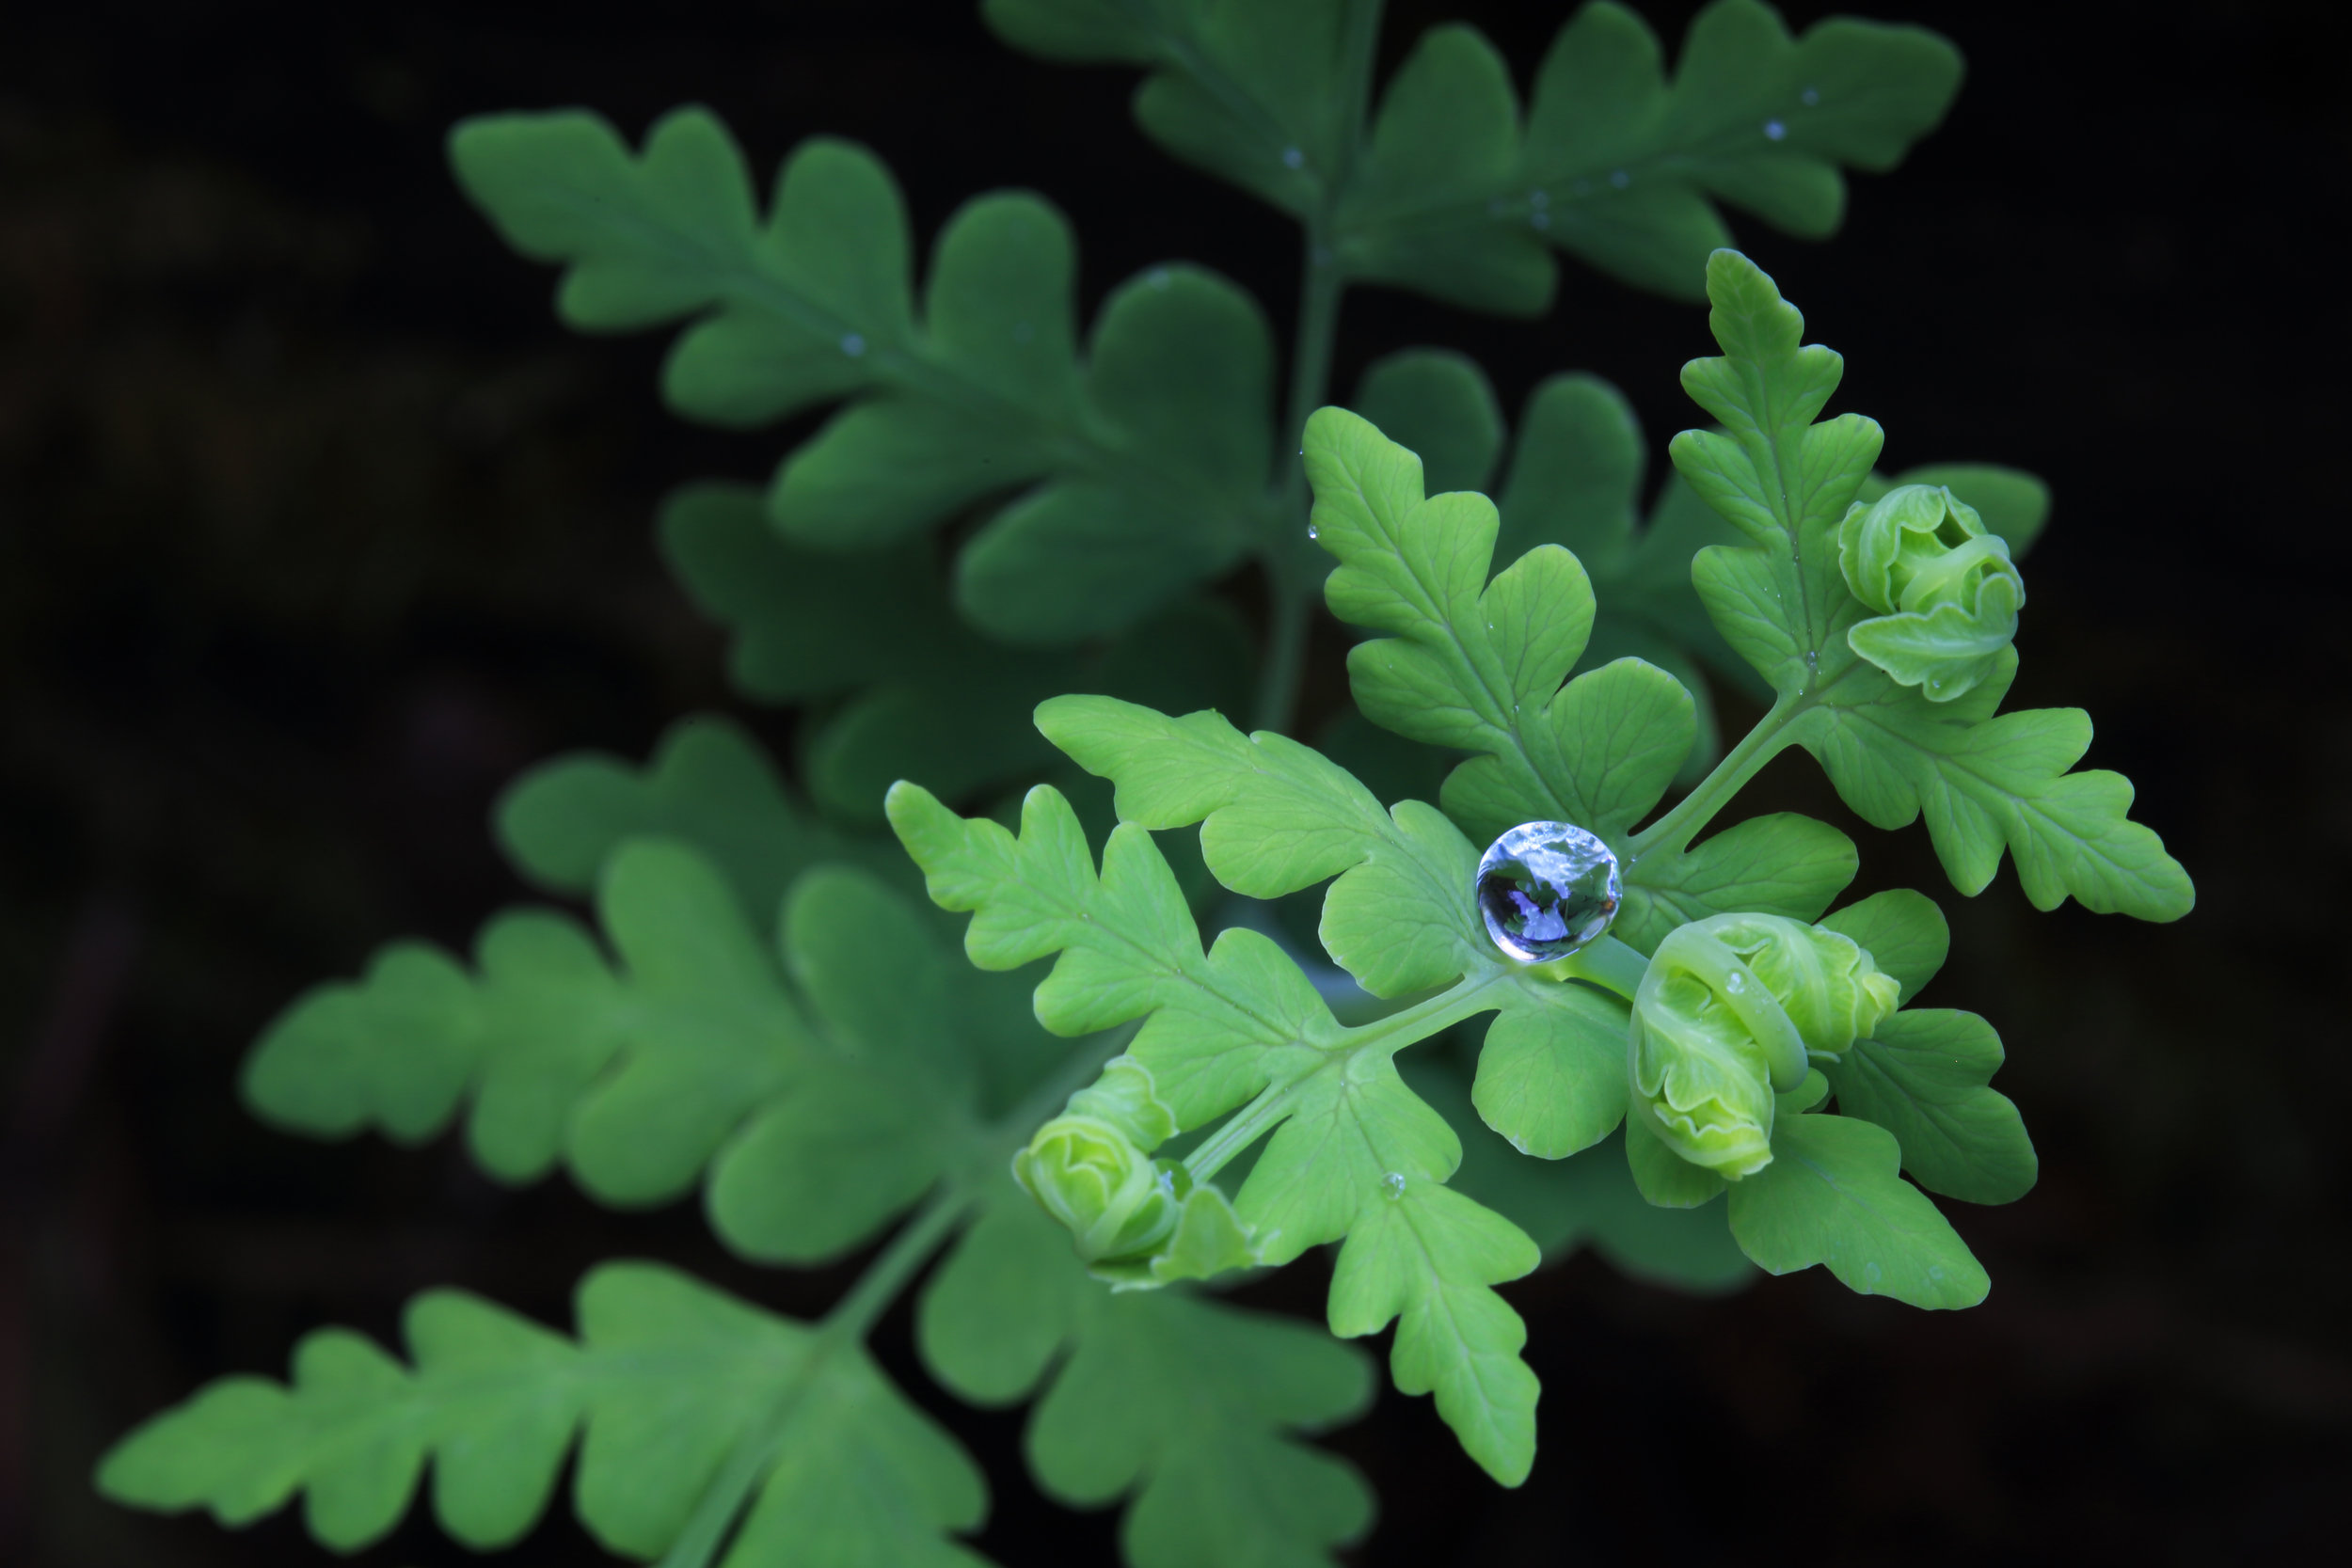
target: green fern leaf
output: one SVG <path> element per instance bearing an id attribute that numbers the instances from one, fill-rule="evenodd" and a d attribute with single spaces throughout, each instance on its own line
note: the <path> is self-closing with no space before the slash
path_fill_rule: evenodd
<path id="1" fill-rule="evenodd" d="M 1330 200 L 1348 156 L 1351 77 L 1359 84 L 1368 68 L 1370 8 L 1330 0 L 1165 0 L 1143 6 L 1120 0 L 983 0 L 982 14 L 1004 41 L 1036 55 L 1068 62 L 1133 65 L 1152 72 L 1135 96 L 1135 117 L 1148 135 L 1178 158 L 1229 180 L 1283 211 L 1303 216 Z"/>
<path id="2" fill-rule="evenodd" d="M 1268 538 L 1272 355 L 1257 307 L 1230 284 L 1196 268 L 1158 267 L 1112 293 L 1081 363 L 1073 323 L 1073 246 L 1063 218 L 1041 199 L 1020 192 L 982 197 L 964 206 L 940 236 L 918 320 L 903 204 L 887 172 L 867 151 L 839 141 L 814 139 L 787 160 L 770 213 L 758 213 L 741 153 L 715 118 L 691 107 L 658 122 L 636 156 L 602 119 L 580 111 L 476 118 L 453 131 L 450 154 L 462 185 L 517 251 L 567 267 L 557 308 L 584 330 L 629 330 L 690 321 L 664 371 L 664 395 L 681 414 L 747 427 L 844 398 L 854 400 L 782 466 L 769 498 L 769 515 L 788 538 L 817 549 L 878 548 L 934 528 L 977 503 L 1018 490 L 961 549 L 956 600 L 978 626 L 1010 641 L 1067 643 L 1127 626 L 1219 572 Z"/>
<path id="3" fill-rule="evenodd" d="M 1474 1013 L 1499 1009 L 1525 1040 L 1496 1059 L 1520 1070 L 1529 1055 L 1551 1055 L 1586 1102 L 1571 1114 L 1504 1093 L 1493 1098 L 1506 1135 L 1541 1137 L 1569 1124 L 1599 1138 L 1623 1116 L 1623 1006 L 1596 996 L 1587 1006 L 1562 1004 L 1564 987 L 1502 960 L 1480 932 L 1469 897 L 1475 854 L 1442 815 L 1411 800 L 1388 813 L 1361 785 L 1309 749 L 1271 734 L 1244 737 L 1212 712 L 1177 720 L 1106 698 L 1062 698 L 1041 708 L 1039 728 L 1089 770 L 1114 780 L 1121 825 L 1109 836 L 1100 871 L 1067 803 L 1050 788 L 1027 796 L 1018 838 L 993 821 L 961 819 L 914 784 L 893 789 L 890 816 L 943 908 L 974 911 L 965 950 L 982 968 L 1002 969 L 1061 955 L 1037 994 L 1038 1018 L 1059 1034 L 1145 1019 L 1127 1053 L 1146 1069 L 1180 1131 L 1199 1128 L 1248 1105 L 1189 1157 L 1204 1176 L 1269 1132 L 1273 1136 L 1233 1200 L 1263 1262 L 1282 1263 L 1310 1246 L 1344 1238 L 1329 1306 L 1335 1333 L 1363 1334 L 1402 1319 L 1391 1364 L 1401 1389 L 1437 1392 L 1439 1410 L 1481 1465 L 1514 1484 L 1532 1462 L 1534 1380 L 1516 1356 L 1524 1330 L 1490 1288 L 1534 1266 L 1536 1250 L 1514 1226 L 1443 1186 L 1461 1152 L 1452 1129 L 1402 1085 L 1390 1058 L 1410 1039 Z M 1199 824 L 1205 863 L 1226 888 L 1272 898 L 1338 877 L 1325 901 L 1321 938 L 1333 958 L 1376 996 L 1458 983 L 1440 996 L 1358 1029 L 1342 1028 L 1295 963 L 1259 932 L 1229 927 L 1207 953 L 1150 832 Z M 1543 1119 L 1522 1126 L 1507 1118 L 1518 1107 L 1540 1108 Z"/>
<path id="4" fill-rule="evenodd" d="M 386 951 L 360 985 L 330 987 L 297 1001 L 260 1041 L 245 1073 L 246 1099 L 269 1120 L 318 1136 L 347 1136 L 372 1125 L 405 1142 L 433 1136 L 470 1100 L 466 1136 L 484 1168 L 508 1182 L 536 1180 L 561 1162 L 598 1200 L 629 1207 L 668 1201 L 705 1180 L 714 1227 L 749 1258 L 806 1263 L 834 1258 L 864 1242 L 968 1155 L 976 1133 L 978 1065 L 1009 1029 L 985 982 L 942 954 L 930 924 L 870 876 L 846 868 L 817 869 L 796 882 L 784 914 L 780 964 L 709 862 L 680 844 L 636 839 L 607 859 L 596 899 L 612 955 L 567 917 L 536 911 L 506 914 L 485 930 L 473 974 L 437 950 L 407 943 Z"/>
<path id="5" fill-rule="evenodd" d="M 1031 1420 L 1026 1450 L 1041 1486 L 1060 1502 L 1089 1508 L 1132 1494 L 1121 1542 L 1133 1568 L 1300 1568 L 1329 1563 L 1328 1550 L 1358 1537 L 1371 1522 L 1372 1496 L 1348 1465 L 1293 1438 L 1354 1418 L 1370 1401 L 1366 1358 L 1305 1325 L 1177 1291 L 1107 1293 L 1077 1264 L 1065 1233 L 1023 1194 L 1006 1187 L 927 1285 L 918 1306 L 918 1338 L 927 1366 L 950 1390 L 977 1404 L 1010 1403 L 1045 1386 Z"/>
<path id="6" fill-rule="evenodd" d="M 2169 921 L 2186 912 L 2194 899 L 2188 878 L 2150 830 L 2127 819 L 2131 784 L 2111 771 L 2069 772 L 2090 745 L 2090 719 L 2077 709 L 2036 710 L 1994 716 L 2016 668 L 2010 649 L 1994 677 L 1952 703 L 1896 683 L 1851 649 L 1846 632 L 1872 612 L 1849 591 L 1839 567 L 1836 530 L 1867 480 L 1883 440 L 1876 423 L 1854 414 L 1814 422 L 1842 376 L 1842 360 L 1825 347 L 1802 345 L 1803 319 L 1761 271 L 1737 252 L 1718 251 L 1708 265 L 1713 327 L 1725 356 L 1693 361 L 1683 371 L 1686 390 L 1726 427 L 1724 433 L 1686 432 L 1672 444 L 1675 463 L 1693 487 L 1753 543 L 1702 550 L 1692 571 L 1701 597 L 1724 635 L 1781 697 L 1758 740 L 1756 760 L 1791 742 L 1814 752 L 1847 803 L 1875 827 L 1899 829 L 1923 815 L 1953 885 L 1972 895 L 1990 882 L 2006 849 L 2030 902 L 2048 910 L 2071 895 L 2091 910 Z"/>
<path id="7" fill-rule="evenodd" d="M 1713 203 L 1729 202 L 1788 232 L 1818 239 L 1835 231 L 1844 214 L 1842 166 L 1883 172 L 1940 121 L 1960 83 L 1961 58 L 1948 43 L 1927 30 L 1832 18 L 1792 40 L 1775 13 L 1757 0 L 1716 0 L 1694 19 L 1671 83 L 1656 35 L 1629 8 L 1605 2 L 1584 6 L 1561 32 L 1539 70 L 1523 128 L 1506 64 L 1476 30 L 1454 24 L 1426 33 L 1387 87 L 1366 158 L 1342 196 L 1335 250 L 1349 277 L 1413 288 L 1471 309 L 1532 315 L 1548 309 L 1556 280 L 1555 246 L 1629 284 L 1683 298 L 1699 298 L 1706 256 L 1730 240 Z"/>
<path id="8" fill-rule="evenodd" d="M 1200 601 L 1167 611 L 1092 651 L 1009 648 L 965 627 L 926 563 L 895 549 L 834 556 L 797 548 L 769 527 L 757 494 L 743 486 L 701 483 L 677 492 L 663 509 L 660 535 L 672 565 L 697 605 L 738 634 L 732 659 L 737 685 L 755 698 L 783 705 L 835 700 L 812 725 L 803 760 L 812 796 L 837 821 L 880 822 L 882 796 L 893 781 L 910 777 L 952 800 L 1033 778 L 1058 759 L 1026 721 L 1037 703 L 1065 690 L 1091 688 L 1168 706 L 1234 706 L 1248 698 L 1253 657 L 1248 635 L 1229 608 Z"/>
<path id="9" fill-rule="evenodd" d="M 1816 919 L 1852 875 L 1858 862 L 1850 840 L 1831 827 L 1788 814 L 1732 830 L 1686 853 L 1634 854 L 1632 826 L 1657 804 L 1693 744 L 1696 708 L 1688 690 L 1667 673 L 1639 659 L 1624 658 L 1560 684 L 1583 655 L 1596 600 L 1579 558 L 1558 545 L 1538 545 L 1488 581 L 1501 520 L 1492 502 L 1471 492 L 1424 498 L 1419 459 L 1359 417 L 1327 408 L 1309 420 L 1306 447 L 1317 539 L 1341 561 L 1326 585 L 1327 601 L 1341 619 L 1389 635 L 1360 643 L 1349 655 L 1350 684 L 1366 718 L 1409 738 L 1479 753 L 1454 770 L 1440 794 L 1447 815 L 1480 840 L 1525 820 L 1570 820 L 1603 837 L 1627 865 L 1626 897 L 1616 934 L 1644 952 L 1681 922 L 1736 909 Z"/>
<path id="10" fill-rule="evenodd" d="M 948 1568 L 985 1561 L 948 1537 L 978 1528 L 988 1506 L 982 1475 L 951 1438 L 904 1398 L 856 1344 L 757 1309 L 658 1264 L 619 1263 L 597 1268 L 580 1286 L 576 1342 L 461 1291 L 434 1291 L 412 1300 L 404 1318 L 409 1365 L 347 1329 L 318 1330 L 296 1348 L 289 1385 L 251 1376 L 223 1378 L 126 1436 L 100 1463 L 98 1487 L 116 1501 L 168 1513 L 204 1506 L 224 1525 L 246 1525 L 303 1496 L 310 1532 L 327 1547 L 349 1553 L 387 1535 L 405 1513 L 429 1461 L 437 1522 L 453 1538 L 479 1550 L 512 1544 L 544 1513 L 567 1454 L 579 1446 L 575 1508 L 598 1543 L 623 1556 L 650 1560 L 672 1544 L 731 1453 L 749 1446 L 760 1462 L 757 1497 L 723 1561 L 725 1568 L 892 1563 Z"/>
<path id="11" fill-rule="evenodd" d="M 754 928 L 766 929 L 777 915 L 785 890 L 811 865 L 830 862 L 850 863 L 894 882 L 908 882 L 905 859 L 885 846 L 848 837 L 814 820 L 792 796 L 755 740 L 735 721 L 702 715 L 679 721 L 667 732 L 643 768 L 602 752 L 572 753 L 543 763 L 518 777 L 503 793 L 494 813 L 497 836 L 509 860 L 528 878 L 551 891 L 581 895 L 593 890 L 609 852 L 628 838 L 661 837 L 691 844 L 724 872 Z"/>

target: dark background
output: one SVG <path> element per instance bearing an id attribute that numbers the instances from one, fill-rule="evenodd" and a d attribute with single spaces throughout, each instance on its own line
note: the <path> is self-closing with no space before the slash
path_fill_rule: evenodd
<path id="1" fill-rule="evenodd" d="M 723 642 L 664 579 L 647 538 L 652 501 L 689 476 L 763 477 L 787 436 L 701 433 L 662 415 L 651 390 L 664 335 L 588 341 L 553 325 L 548 272 L 507 255 L 445 175 L 440 134 L 471 111 L 591 103 L 635 136 L 660 110 L 699 98 L 732 122 L 762 171 L 813 131 L 862 137 L 898 170 L 925 237 L 969 193 L 1037 186 L 1078 220 L 1087 301 L 1150 261 L 1197 257 L 1291 313 L 1295 241 L 1283 221 L 1150 150 L 1126 117 L 1127 72 L 1045 67 L 1000 50 L 958 3 L 628 8 L 84 4 L 14 8 L 0 79 L 0 1021 L 8 1182 L 0 1301 L 0 1560 L 45 1564 L 277 1564 L 319 1560 L 290 1515 L 241 1534 L 110 1510 L 87 1490 L 92 1459 L 128 1425 L 225 1370 L 280 1371 L 294 1338 L 326 1321 L 389 1336 L 407 1293 L 455 1281 L 563 1323 L 571 1281 L 602 1256 L 667 1257 L 781 1310 L 818 1311 L 846 1276 L 768 1274 L 725 1259 L 691 1207 L 614 1217 L 558 1182 L 507 1194 L 473 1173 L 454 1147 L 318 1146 L 263 1132 L 234 1102 L 240 1053 L 285 1001 L 404 933 L 454 944 L 522 889 L 492 853 L 484 815 L 503 780 L 540 756 L 593 743 L 639 756 L 675 713 L 730 707 L 789 753 L 790 721 L 736 704 L 720 681 Z M 1942 889 L 1956 957 L 1929 999 L 1990 1015 L 2044 1162 L 2038 1190 L 2006 1210 L 1949 1209 L 1996 1280 L 1987 1306 L 1947 1317 L 1851 1296 L 1817 1271 L 1705 1303 L 1631 1286 L 1588 1257 L 1514 1287 L 1545 1386 L 1542 1456 L 1522 1491 L 1498 1492 L 1464 1462 L 1425 1402 L 1394 1396 L 1335 1438 L 1384 1497 L 1362 1563 L 2266 1560 L 2339 1541 L 2352 1407 L 2343 931 L 2352 758 L 2342 643 L 2345 294 L 2328 226 L 2347 150 L 2344 8 L 2312 4 L 2032 8 L 1883 1 L 1864 10 L 1944 30 L 1972 62 L 1956 113 L 1893 177 L 1856 179 L 1847 231 L 1825 247 L 1734 226 L 1851 367 L 1841 399 L 1888 428 L 1887 467 L 1952 457 L 2013 462 L 2053 482 L 2055 527 L 2033 557 L 2017 704 L 2081 704 L 2100 723 L 2090 764 L 2121 768 L 2201 890 L 2197 912 L 2173 927 L 2026 907 L 2009 871 L 1974 901 L 1942 888 L 1920 830 L 1883 835 L 1851 822 L 1801 756 L 1774 765 L 1764 792 L 1851 826 L 1872 881 Z M 1555 312 L 1533 325 L 1470 317 L 1377 290 L 1350 296 L 1339 383 L 1390 347 L 1444 341 L 1483 357 L 1512 408 L 1549 371 L 1590 368 L 1628 388 L 1656 445 L 1691 420 L 1675 372 L 1707 345 L 1699 310 L 1633 294 L 1569 264 Z M 982 1547 L 1009 1564 L 1110 1560 L 1114 1514 L 1071 1515 L 1037 1501 L 1013 1454 L 1019 1416 L 964 1413 L 911 1370 L 903 1311 L 881 1334 L 885 1357 L 984 1454 L 997 1501 Z M 1395 5 L 1387 59 L 1431 20 L 1476 20 L 1528 74 L 1565 5 Z M 467 1560 L 416 1518 L 367 1565 Z M 515 1560 L 591 1560 L 561 1508 Z M 1305 1263 L 1258 1294 L 1311 1313 L 1322 1283 Z M 1643 6 L 1671 40 L 1693 7 Z"/>

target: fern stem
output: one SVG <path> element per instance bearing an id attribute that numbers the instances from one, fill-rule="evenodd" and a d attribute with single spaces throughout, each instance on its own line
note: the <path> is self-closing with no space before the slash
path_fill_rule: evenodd
<path id="1" fill-rule="evenodd" d="M 1624 869 L 1629 874 L 1641 858 L 1661 850 L 1670 855 L 1682 849 L 1764 765 L 1793 741 L 1792 725 L 1812 705 L 1807 698 L 1782 693 L 1772 707 L 1690 793 L 1655 822 L 1632 837 Z"/>
<path id="2" fill-rule="evenodd" d="M 1305 220 L 1301 301 L 1292 360 L 1283 436 L 1290 444 L 1277 530 L 1263 555 L 1271 600 L 1268 642 L 1255 705 L 1253 729 L 1288 733 L 1295 721 L 1313 602 L 1325 563 L 1306 534 L 1308 488 L 1300 451 L 1304 424 L 1327 397 L 1341 307 L 1346 280 L 1334 241 L 1341 198 L 1352 178 L 1365 137 L 1383 0 L 1354 0 L 1345 16 L 1343 138 L 1337 166 L 1330 170 L 1314 209 Z"/>
<path id="3" fill-rule="evenodd" d="M 761 1423 L 740 1440 L 705 1492 L 684 1528 L 660 1560 L 658 1568 L 707 1568 L 720 1552 L 755 1488 L 777 1464 L 797 1407 L 833 1355 L 861 1342 L 882 1313 L 959 1225 L 975 1199 L 961 1184 L 949 1183 L 906 1225 L 821 1321 L 797 1376 Z"/>
<path id="4" fill-rule="evenodd" d="M 1497 1005 L 1488 993 L 1511 979 L 1510 972 L 1494 972 L 1465 981 L 1420 1004 L 1347 1032 L 1343 1043 L 1327 1051 L 1322 1063 L 1298 1078 L 1271 1085 L 1220 1126 L 1184 1159 L 1184 1168 L 1195 1181 L 1206 1181 L 1286 1117 L 1305 1082 L 1322 1072 L 1349 1069 L 1369 1052 L 1391 1055 L 1406 1046 Z"/>

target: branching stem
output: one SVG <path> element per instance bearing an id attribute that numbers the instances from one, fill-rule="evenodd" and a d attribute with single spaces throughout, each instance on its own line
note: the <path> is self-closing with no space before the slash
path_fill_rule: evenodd
<path id="1" fill-rule="evenodd" d="M 1346 1033 L 1343 1042 L 1327 1051 L 1325 1060 L 1300 1077 L 1271 1085 L 1225 1122 L 1184 1159 L 1185 1169 L 1196 1181 L 1206 1181 L 1287 1116 L 1304 1085 L 1312 1078 L 1330 1071 L 1350 1071 L 1370 1053 L 1388 1054 L 1496 1005 L 1491 992 L 1514 979 L 1511 971 L 1496 971 L 1471 977 L 1419 1004 Z"/>
<path id="2" fill-rule="evenodd" d="M 795 1409 L 834 1353 L 861 1342 L 903 1290 L 958 1229 L 981 1200 L 980 1183 L 993 1175 L 1003 1179 L 1009 1154 L 1074 1089 L 1092 1078 L 1134 1034 L 1132 1026 L 1087 1040 L 1000 1120 L 971 1132 L 972 1157 L 889 1243 L 818 1324 L 807 1358 L 760 1426 L 742 1439 L 711 1482 L 658 1568 L 708 1568 L 755 1490 L 778 1461 Z"/>
<path id="3" fill-rule="evenodd" d="M 1799 717 L 1812 705 L 1809 698 L 1783 693 L 1761 720 L 1692 791 L 1655 822 L 1630 839 L 1627 873 L 1644 857 L 1662 853 L 1669 856 L 1681 850 L 1772 758 L 1794 740 L 1793 727 Z"/>

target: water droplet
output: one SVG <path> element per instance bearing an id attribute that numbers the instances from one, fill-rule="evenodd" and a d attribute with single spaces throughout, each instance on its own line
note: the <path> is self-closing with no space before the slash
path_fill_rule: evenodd
<path id="1" fill-rule="evenodd" d="M 1933 678 L 1929 683 L 1929 689 L 1938 691 L 1944 689 L 1945 682 L 1940 678 Z"/>
<path id="2" fill-rule="evenodd" d="M 1549 192 L 1539 188 L 1532 191 L 1529 199 L 1531 206 L 1538 210 L 1548 207 L 1549 200 Z"/>
<path id="3" fill-rule="evenodd" d="M 1804 657 L 1804 661 L 1809 673 L 1818 673 L 1819 664 L 1819 654 L 1817 650 L 1807 650 Z"/>
<path id="4" fill-rule="evenodd" d="M 1802 103 L 1808 107 L 1818 106 L 1820 101 L 1820 95 L 1816 88 L 1808 87 L 1803 90 L 1800 96 Z"/>
<path id="5" fill-rule="evenodd" d="M 1931 1265 L 1929 1271 L 1929 1276 L 1931 1280 L 1940 1282 L 1946 1277 L 1946 1269 L 1941 1265 Z"/>
<path id="6" fill-rule="evenodd" d="M 1307 527 L 1307 537 L 1311 541 L 1319 538 L 1319 530 L 1317 525 L 1311 522 Z"/>
<path id="7" fill-rule="evenodd" d="M 1630 184 L 1630 177 L 1629 171 L 1622 169 L 1618 169 L 1610 174 L 1610 182 L 1613 186 L 1618 189 L 1625 189 Z"/>
<path id="8" fill-rule="evenodd" d="M 1382 1186 L 1386 1196 L 1392 1201 L 1400 1200 L 1407 1188 L 1407 1179 L 1402 1172 L 1387 1172 L 1382 1180 Z"/>
<path id="9" fill-rule="evenodd" d="M 1155 290 L 1165 290 L 1170 286 L 1171 275 L 1166 267 L 1152 269 L 1147 276 L 1147 283 Z"/>
<path id="10" fill-rule="evenodd" d="M 1736 994 L 1743 992 L 1746 988 L 1745 980 L 1742 974 L 1735 971 L 1725 976 L 1724 987 L 1726 991 Z"/>
<path id="11" fill-rule="evenodd" d="M 1882 1278 L 1883 1271 L 1881 1265 L 1874 1261 L 1866 1263 L 1864 1271 L 1865 1277 L 1868 1282 L 1875 1284 Z"/>
<path id="12" fill-rule="evenodd" d="M 1548 961 L 1580 950 L 1605 933 L 1622 903 L 1622 883 L 1617 858 L 1600 839 L 1581 827 L 1564 822 L 1539 821 L 1516 826 L 1498 838 L 1481 859 L 1474 894 L 1490 938 L 1507 956 L 1525 962 Z"/>
<path id="13" fill-rule="evenodd" d="M 1539 211 L 1532 214 L 1530 217 L 1531 226 L 1539 230 L 1547 230 L 1550 223 L 1550 215 L 1547 213 Z"/>
<path id="14" fill-rule="evenodd" d="M 1762 131 L 1769 140 L 1778 141 L 1787 135 L 1787 129 L 1784 123 L 1776 119 L 1765 121 Z"/>
<path id="15" fill-rule="evenodd" d="M 1296 169 L 1303 166 L 1305 160 L 1303 152 L 1299 148 L 1293 146 L 1285 149 L 1281 155 L 1281 160 L 1288 168 Z"/>
<path id="16" fill-rule="evenodd" d="M 848 333 L 840 341 L 839 346 L 845 355 L 853 357 L 860 356 L 866 352 L 866 344 L 863 337 L 856 333 Z"/>

